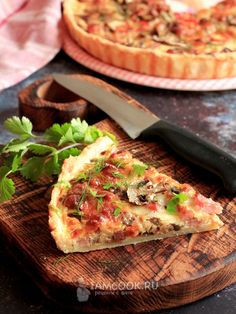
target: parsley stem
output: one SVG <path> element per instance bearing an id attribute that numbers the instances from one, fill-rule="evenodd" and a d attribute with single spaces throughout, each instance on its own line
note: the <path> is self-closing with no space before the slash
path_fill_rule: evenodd
<path id="1" fill-rule="evenodd" d="M 52 155 L 58 154 L 65 150 L 78 146 L 84 147 L 84 144 L 79 143 L 76 143 L 69 145 L 62 148 L 58 150 L 54 151 L 50 154 L 48 155 L 50 156 L 54 156 Z"/>

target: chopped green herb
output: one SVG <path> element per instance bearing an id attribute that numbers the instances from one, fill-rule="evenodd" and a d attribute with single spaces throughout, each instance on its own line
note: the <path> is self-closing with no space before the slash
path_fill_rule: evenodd
<path id="1" fill-rule="evenodd" d="M 82 204 L 86 197 L 86 189 L 85 187 L 82 191 L 82 192 L 79 202 L 77 206 L 77 207 L 78 212 Z"/>
<path id="2" fill-rule="evenodd" d="M 159 198 L 158 195 L 155 195 L 153 199 L 154 202 L 158 202 Z"/>
<path id="3" fill-rule="evenodd" d="M 75 216 L 79 216 L 79 217 L 83 216 L 83 212 L 79 210 L 77 210 L 73 212 L 74 217 Z"/>
<path id="4" fill-rule="evenodd" d="M 118 168 L 124 168 L 126 164 L 127 163 L 125 163 L 121 161 L 113 161 L 114 165 Z"/>
<path id="5" fill-rule="evenodd" d="M 97 208 L 96 206 L 97 210 L 99 210 L 103 203 L 103 198 L 101 197 L 97 199 Z"/>
<path id="6" fill-rule="evenodd" d="M 177 210 L 177 206 L 180 204 L 184 203 L 185 201 L 189 199 L 188 195 L 187 195 L 183 193 L 178 193 L 180 194 L 175 195 L 167 204 L 166 208 L 169 213 L 174 214 L 175 214 Z"/>
<path id="7" fill-rule="evenodd" d="M 133 173 L 138 176 L 142 176 L 145 172 L 145 171 L 148 167 L 148 165 L 143 163 L 141 164 L 134 164 L 132 165 L 133 169 Z"/>
<path id="8" fill-rule="evenodd" d="M 95 164 L 93 168 L 90 170 L 92 171 L 90 171 L 93 176 L 99 174 L 106 166 L 106 162 L 104 158 L 100 158 L 102 159 L 98 159 Z"/>
<path id="9" fill-rule="evenodd" d="M 117 188 L 118 187 L 122 187 L 122 186 L 126 188 L 128 188 L 129 184 L 126 180 L 122 180 L 122 181 L 116 183 Z"/>
<path id="10" fill-rule="evenodd" d="M 112 176 L 115 177 L 120 178 L 124 178 L 124 175 L 118 172 L 112 172 Z"/>
<path id="11" fill-rule="evenodd" d="M 87 175 L 84 173 L 80 173 L 77 178 L 77 181 L 86 180 L 87 179 Z"/>
<path id="12" fill-rule="evenodd" d="M 113 214 L 116 218 L 121 212 L 121 209 L 122 208 L 118 207 L 114 209 Z"/>
<path id="13" fill-rule="evenodd" d="M 110 183 L 106 183 L 108 184 L 104 184 L 103 187 L 104 190 L 108 190 L 113 187 L 114 187 L 114 184 Z"/>
<path id="14" fill-rule="evenodd" d="M 92 196 L 96 198 L 100 198 L 105 196 L 105 194 L 96 194 L 98 193 L 90 188 L 90 190 L 89 191 Z"/>
<path id="15" fill-rule="evenodd" d="M 147 180 L 143 180 L 141 181 L 137 184 L 137 188 L 140 188 L 145 186 L 149 181 Z"/>

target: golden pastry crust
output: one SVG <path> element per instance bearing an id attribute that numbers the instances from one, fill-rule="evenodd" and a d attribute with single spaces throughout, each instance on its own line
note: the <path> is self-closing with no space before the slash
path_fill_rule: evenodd
<path id="1" fill-rule="evenodd" d="M 236 77 L 236 52 L 228 49 L 226 53 L 222 47 L 221 51 L 217 51 L 210 53 L 194 53 L 183 50 L 181 53 L 175 52 L 170 52 L 171 49 L 167 49 L 166 45 L 159 44 L 158 48 L 142 48 L 129 46 L 112 41 L 92 33 L 88 32 L 78 25 L 80 6 L 80 1 L 74 0 L 64 0 L 63 9 L 63 14 L 65 23 L 73 39 L 82 47 L 92 55 L 106 63 L 135 72 L 153 76 L 162 77 L 182 79 L 215 79 Z M 236 42 L 231 37 L 229 46 L 236 48 Z M 236 2 L 234 2 L 236 9 Z"/>

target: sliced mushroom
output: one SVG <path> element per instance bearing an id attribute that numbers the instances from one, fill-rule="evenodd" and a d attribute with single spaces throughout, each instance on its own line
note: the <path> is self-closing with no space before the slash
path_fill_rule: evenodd
<path id="1" fill-rule="evenodd" d="M 176 35 L 170 34 L 166 35 L 168 36 L 160 37 L 156 36 L 158 35 L 153 35 L 153 37 L 152 37 L 154 41 L 165 44 L 171 46 L 179 47 L 182 48 L 186 48 L 188 47 L 185 43 L 179 42 L 177 40 L 175 36 Z"/>
<path id="2" fill-rule="evenodd" d="M 227 20 L 228 24 L 232 26 L 236 26 L 236 16 L 231 15 L 229 16 L 228 16 Z"/>
<path id="3" fill-rule="evenodd" d="M 132 203 L 138 205 L 143 205 L 155 201 L 156 195 L 156 194 L 167 191 L 167 187 L 163 184 L 155 184 L 148 180 L 142 180 L 137 182 L 136 182 L 129 186 L 127 190 L 127 195 L 130 203 Z"/>

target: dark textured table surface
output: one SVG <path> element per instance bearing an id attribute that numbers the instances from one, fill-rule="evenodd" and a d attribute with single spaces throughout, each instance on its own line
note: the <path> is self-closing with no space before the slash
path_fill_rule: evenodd
<path id="1" fill-rule="evenodd" d="M 0 142 L 4 142 L 10 139 L 10 135 L 2 129 L 2 122 L 8 117 L 18 114 L 17 106 L 18 108 L 17 94 L 20 90 L 35 80 L 40 78 L 53 72 L 78 73 L 90 74 L 99 77 L 121 89 L 135 98 L 161 117 L 187 128 L 197 133 L 204 138 L 216 144 L 229 153 L 236 156 L 236 91 L 212 92 L 186 92 L 162 90 L 135 85 L 109 78 L 93 72 L 76 63 L 63 53 L 61 52 L 55 59 L 42 69 L 37 72 L 24 81 L 0 93 Z M 0 313 L 8 314 L 15 313 L 19 314 L 32 313 L 38 314 L 55 313 L 59 314 L 66 313 L 66 310 L 48 300 L 36 286 L 32 280 L 28 277 L 9 254 L 7 249 L 4 245 L 3 239 L 0 239 Z M 230 314 L 236 313 L 236 285 L 233 285 L 220 292 L 197 302 L 173 310 L 160 311 L 161 314 L 168 313 L 178 314 L 185 313 L 197 314 L 202 313 L 220 313 Z"/>

